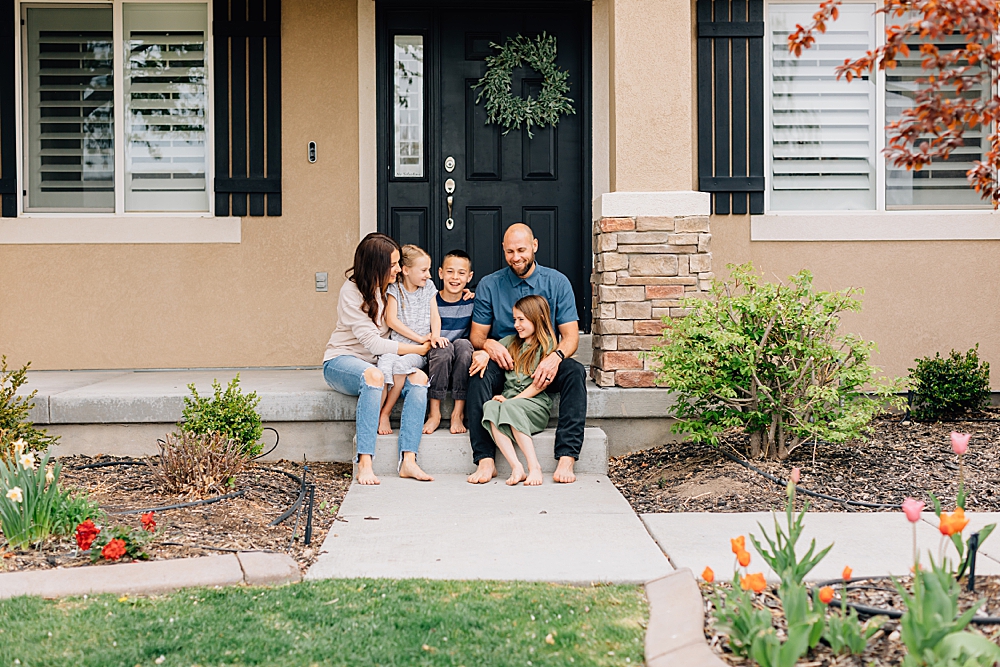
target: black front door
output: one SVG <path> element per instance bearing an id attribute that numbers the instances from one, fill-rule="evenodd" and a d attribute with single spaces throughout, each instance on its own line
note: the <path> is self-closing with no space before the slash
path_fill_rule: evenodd
<path id="1" fill-rule="evenodd" d="M 530 225 L 539 241 L 538 262 L 567 274 L 573 285 L 583 326 L 589 326 L 591 250 L 590 237 L 590 3 L 455 3 L 423 4 L 377 0 L 378 54 L 379 229 L 403 243 L 416 243 L 430 252 L 436 265 L 447 251 L 457 248 L 469 252 L 477 279 L 504 266 L 501 239 L 506 228 L 519 221 Z M 504 133 L 504 128 L 487 123 L 483 100 L 477 106 L 474 85 L 486 72 L 485 56 L 497 52 L 488 45 L 521 35 L 533 38 L 544 32 L 557 38 L 557 66 L 568 72 L 575 115 L 563 115 L 556 127 L 534 128 L 530 138 L 525 128 Z M 537 97 L 543 79 L 534 69 L 518 68 L 511 79 L 514 94 Z"/>

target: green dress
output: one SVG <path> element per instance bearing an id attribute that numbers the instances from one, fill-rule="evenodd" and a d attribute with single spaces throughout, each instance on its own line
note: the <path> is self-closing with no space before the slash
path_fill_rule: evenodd
<path id="1" fill-rule="evenodd" d="M 550 417 L 553 401 L 546 391 L 530 398 L 513 398 L 534 382 L 531 376 L 541 359 L 540 351 L 531 364 L 527 375 L 512 370 L 507 372 L 502 394 L 507 400 L 501 403 L 492 399 L 484 404 L 482 426 L 492 433 L 490 423 L 495 423 L 501 431 L 514 441 L 512 428 L 520 432 L 533 435 L 542 431 L 547 427 Z M 515 335 L 504 337 L 499 342 L 509 349 Z"/>

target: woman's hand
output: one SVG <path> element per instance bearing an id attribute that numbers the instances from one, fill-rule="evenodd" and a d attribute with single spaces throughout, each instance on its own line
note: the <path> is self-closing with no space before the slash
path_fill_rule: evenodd
<path id="1" fill-rule="evenodd" d="M 480 377 L 483 377 L 486 369 L 490 360 L 490 356 L 485 350 L 479 350 L 473 353 L 469 374 L 470 376 L 475 375 L 478 373 Z"/>
<path id="2" fill-rule="evenodd" d="M 501 395 L 497 395 L 492 398 L 492 400 L 501 403 L 505 402 L 507 399 L 503 396 Z"/>
<path id="3" fill-rule="evenodd" d="M 443 336 L 439 336 L 431 341 L 431 346 L 435 348 L 442 348 L 447 347 L 450 343 L 449 339 Z"/>

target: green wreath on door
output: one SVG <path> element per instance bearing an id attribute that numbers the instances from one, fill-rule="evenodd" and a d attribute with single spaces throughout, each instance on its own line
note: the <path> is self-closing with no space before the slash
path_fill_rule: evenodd
<path id="1" fill-rule="evenodd" d="M 501 49 L 498 54 L 486 57 L 487 72 L 472 88 L 481 89 L 476 99 L 477 106 L 484 97 L 488 123 L 494 123 L 505 127 L 504 135 L 525 124 L 529 138 L 533 138 L 532 127 L 556 126 L 562 114 L 576 114 L 572 100 L 566 96 L 569 91 L 569 73 L 557 67 L 555 63 L 557 53 L 556 38 L 544 32 L 533 40 L 521 35 L 508 39 L 503 46 L 491 42 L 491 48 Z M 515 96 L 512 92 L 512 73 L 514 69 L 526 65 L 543 76 L 542 88 L 537 98 Z"/>

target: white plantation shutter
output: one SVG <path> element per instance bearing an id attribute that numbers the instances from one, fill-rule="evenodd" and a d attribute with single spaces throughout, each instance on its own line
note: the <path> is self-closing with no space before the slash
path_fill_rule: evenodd
<path id="1" fill-rule="evenodd" d="M 984 157 L 986 141 L 982 127 L 964 133 L 964 145 L 952 153 L 948 160 L 938 160 L 918 171 L 897 168 L 886 162 L 886 209 L 922 208 L 989 207 L 971 187 L 965 173 L 973 166 L 973 162 Z M 908 58 L 899 58 L 897 68 L 886 71 L 886 123 L 901 119 L 903 109 L 913 106 L 916 93 L 919 87 L 915 80 L 935 74 L 937 70 L 924 70 L 921 65 L 920 39 L 908 42 L 912 52 Z M 937 43 L 942 52 L 964 45 L 964 38 L 959 34 Z M 990 86 L 988 81 L 980 84 L 962 95 L 968 98 L 988 97 Z M 982 71 L 981 65 L 969 73 Z M 954 97 L 957 93 L 951 92 L 945 96 Z"/>
<path id="2" fill-rule="evenodd" d="M 816 9 L 814 4 L 772 4 L 768 6 L 768 35 L 770 51 L 770 127 L 771 133 L 770 206 L 771 210 L 869 210 L 875 208 L 875 150 L 876 94 L 873 82 L 866 78 L 849 82 L 836 80 L 835 67 L 848 58 L 855 58 L 875 46 L 874 4 L 845 4 L 840 7 L 840 18 L 829 26 L 825 34 L 818 34 L 816 44 L 798 57 L 788 51 L 788 36 L 798 24 L 807 24 Z"/>
<path id="3" fill-rule="evenodd" d="M 128 3 L 123 5 L 125 35 L 126 177 L 126 211 L 207 211 L 209 206 L 207 183 L 207 154 L 208 97 L 206 59 L 207 4 L 150 4 Z"/>
<path id="4" fill-rule="evenodd" d="M 26 12 L 28 58 L 27 67 L 28 172 L 26 176 L 29 210 L 114 210 L 114 164 L 112 34 L 112 10 L 103 8 L 29 8 Z"/>

